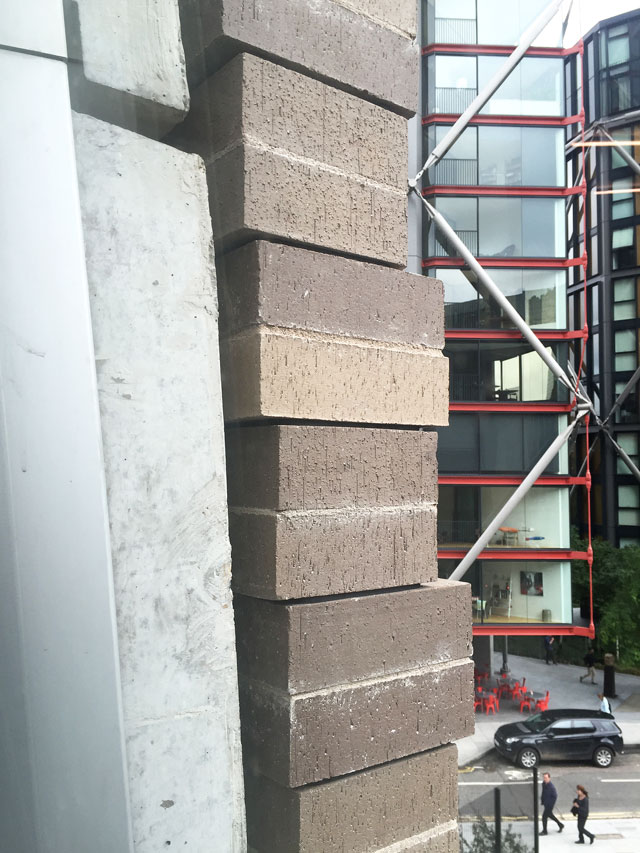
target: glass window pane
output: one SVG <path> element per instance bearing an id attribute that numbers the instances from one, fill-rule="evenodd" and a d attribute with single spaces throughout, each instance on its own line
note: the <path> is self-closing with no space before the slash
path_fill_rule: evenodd
<path id="1" fill-rule="evenodd" d="M 546 417 L 539 415 L 523 415 L 524 439 L 524 470 L 529 471 L 558 435 L 558 418 Z M 560 458 L 558 454 L 545 469 L 546 473 L 558 473 L 560 469 Z"/>
<path id="2" fill-rule="evenodd" d="M 622 279 L 617 279 L 614 283 L 614 299 L 616 302 L 630 300 L 635 300 L 636 293 L 635 288 L 635 282 L 633 278 L 624 278 Z"/>
<path id="3" fill-rule="evenodd" d="M 608 51 L 609 67 L 627 62 L 629 59 L 629 41 L 628 36 L 625 35 L 621 37 L 611 38 L 611 31 L 609 34 Z"/>
<path id="4" fill-rule="evenodd" d="M 522 425 L 517 417 L 507 414 L 480 415 L 480 464 L 483 471 L 492 472 L 523 471 L 523 438 Z"/>
<path id="5" fill-rule="evenodd" d="M 562 129 L 552 128 L 523 127 L 522 132 L 522 183 L 526 186 L 564 186 L 565 182 L 564 159 L 564 137 Z"/>
<path id="6" fill-rule="evenodd" d="M 640 507 L 640 487 L 632 485 L 618 485 L 618 507 L 635 508 Z"/>
<path id="7" fill-rule="evenodd" d="M 620 509 L 618 512 L 618 523 L 621 525 L 626 525 L 635 526 L 640 525 L 640 510 L 630 509 Z"/>
<path id="8" fill-rule="evenodd" d="M 435 0 L 435 13 L 437 17 L 450 18 L 475 19 L 476 12 L 475 7 L 475 0 Z"/>
<path id="9" fill-rule="evenodd" d="M 633 245 L 633 227 L 614 230 L 612 233 L 612 248 L 615 249 L 623 247 L 628 247 Z"/>
<path id="10" fill-rule="evenodd" d="M 637 316 L 636 311 L 635 300 L 634 302 L 620 303 L 614 304 L 613 317 L 614 320 L 618 320 L 633 319 Z"/>
<path id="11" fill-rule="evenodd" d="M 481 228 L 479 238 L 479 251 L 481 256 L 501 256 L 505 257 L 522 256 L 522 199 L 516 198 L 480 198 L 480 216 Z"/>
<path id="12" fill-rule="evenodd" d="M 635 352 L 636 348 L 636 332 L 633 330 L 622 330 L 615 332 L 615 352 L 618 353 L 631 352 L 631 351 Z"/>
<path id="13" fill-rule="evenodd" d="M 565 252 L 565 230 L 566 226 L 565 207 L 561 199 L 525 198 L 522 203 L 523 255 L 529 257 L 552 257 L 563 256 Z"/>
<path id="14" fill-rule="evenodd" d="M 451 414 L 449 426 L 438 429 L 438 447 L 437 454 L 440 472 L 474 472 L 478 470 L 478 443 L 476 418 L 462 415 Z"/>
<path id="15" fill-rule="evenodd" d="M 523 114 L 530 115 L 562 115 L 563 110 L 562 61 L 555 58 L 530 58 L 522 60 L 522 98 L 524 110 Z"/>
<path id="16" fill-rule="evenodd" d="M 636 369 L 637 365 L 637 358 L 635 354 L 628 354 L 620 355 L 616 354 L 615 359 L 615 371 L 632 371 Z"/>
<path id="17" fill-rule="evenodd" d="M 435 55 L 435 64 L 436 86 L 447 88 L 476 88 L 476 61 L 474 57 L 467 57 L 440 55 Z"/>
<path id="18" fill-rule="evenodd" d="M 430 274 L 442 281 L 444 286 L 445 318 L 445 327 L 449 329 L 454 328 L 478 328 L 478 293 L 470 282 L 467 276 L 472 276 L 470 272 L 465 275 L 462 270 L 454 269 L 433 270 Z"/>

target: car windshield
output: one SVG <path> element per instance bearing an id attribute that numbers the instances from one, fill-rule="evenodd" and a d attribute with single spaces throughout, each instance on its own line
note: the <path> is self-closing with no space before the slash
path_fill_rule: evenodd
<path id="1" fill-rule="evenodd" d="M 550 723 L 554 721 L 554 717 L 543 712 L 532 716 L 523 722 L 523 724 L 530 732 L 540 732 L 549 726 Z"/>

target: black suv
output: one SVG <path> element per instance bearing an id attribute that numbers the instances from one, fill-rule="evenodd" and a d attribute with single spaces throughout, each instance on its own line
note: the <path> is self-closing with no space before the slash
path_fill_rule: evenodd
<path id="1" fill-rule="evenodd" d="M 565 709 L 561 710 L 548 710 L 534 715 L 521 722 L 504 725 L 498 728 L 494 737 L 494 746 L 499 753 L 525 768 L 534 768 L 542 760 L 592 760 L 597 767 L 606 768 L 611 764 L 616 754 L 622 752 L 624 746 L 621 732 L 612 715 L 599 711 L 590 711 L 582 709 Z"/>

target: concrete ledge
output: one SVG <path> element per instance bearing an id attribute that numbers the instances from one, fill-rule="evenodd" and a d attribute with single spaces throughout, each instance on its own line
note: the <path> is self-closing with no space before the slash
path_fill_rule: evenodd
<path id="1" fill-rule="evenodd" d="M 435 349 L 382 346 L 378 342 L 352 340 L 318 335 L 297 334 L 289 330 L 260 327 L 221 343 L 221 360 L 225 382 L 223 386 L 226 420 L 231 421 L 261 418 L 290 418 L 314 420 L 409 425 L 446 425 L 448 421 L 448 361 Z"/>
<path id="2" fill-rule="evenodd" d="M 380 429 L 364 427 L 269 424 L 227 428 L 227 458 L 229 505 L 239 507 L 284 510 L 336 509 L 342 507 L 389 507 L 413 504 L 435 503 L 437 499 L 436 433 L 419 430 Z"/>
<path id="3" fill-rule="evenodd" d="M 245 754 L 250 756 L 258 772 L 287 787 L 296 787 L 346 774 L 448 743 L 470 733 L 474 724 L 472 708 L 473 664 L 468 659 L 413 670 L 389 677 L 292 696 L 243 679 L 240 683 L 242 737 Z"/>
<path id="4" fill-rule="evenodd" d="M 230 510 L 230 534 L 233 558 L 233 587 L 236 592 L 267 599 L 285 599 L 349 593 L 429 582 L 437 577 L 435 506 L 427 505 L 422 507 L 405 507 L 387 511 L 378 509 L 359 511 L 341 509 L 331 512 L 282 513 Z"/>
<path id="5" fill-rule="evenodd" d="M 246 772 L 248 838 L 249 848 L 262 853 L 365 853 L 383 850 L 393 853 L 397 850 L 426 851 L 430 853 L 458 853 L 458 838 L 454 823 L 457 816 L 457 771 L 455 746 L 446 746 L 360 772 L 332 781 L 292 790 L 281 787 L 268 778 Z M 451 844 L 451 837 L 455 837 L 456 847 Z"/>
<path id="6" fill-rule="evenodd" d="M 153 3 L 141 4 L 132 0 L 70 0 L 67 20 L 70 37 L 70 56 L 80 61 L 69 64 L 71 102 L 74 109 L 158 139 L 184 119 L 189 109 L 189 95 L 177 0 L 157 0 Z"/>
<path id="7" fill-rule="evenodd" d="M 442 348 L 444 344 L 444 316 L 442 283 L 435 279 L 373 264 L 292 246 L 261 241 L 255 241 L 219 259 L 220 324 L 221 336 L 228 336 L 255 325 L 274 326 L 396 343 Z"/>
<path id="8" fill-rule="evenodd" d="M 189 76 L 192 83 L 200 82 L 234 54 L 245 50 L 270 56 L 280 63 L 296 67 L 308 74 L 354 92 L 361 97 L 378 102 L 408 117 L 415 113 L 418 99 L 418 46 L 403 34 L 383 24 L 388 20 L 395 27 L 413 27 L 407 1 L 400 3 L 400 12 L 389 12 L 393 5 L 387 2 L 374 20 L 331 0 L 276 0 L 249 7 L 241 0 L 180 0 L 182 31 Z M 371 14 L 372 4 L 366 0 L 355 0 L 358 10 Z"/>
<path id="9" fill-rule="evenodd" d="M 297 693 L 394 674 L 429 664 L 446 662 L 471 656 L 470 588 L 468 584 L 438 580 L 419 587 L 381 592 L 364 596 L 285 604 L 238 596 L 235 601 L 238 665 L 241 676 L 290 693 Z"/>

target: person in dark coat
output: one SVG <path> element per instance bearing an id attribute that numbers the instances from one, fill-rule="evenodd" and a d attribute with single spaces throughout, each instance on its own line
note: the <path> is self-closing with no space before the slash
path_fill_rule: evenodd
<path id="1" fill-rule="evenodd" d="M 589 814 L 589 802 L 587 790 L 581 785 L 577 785 L 577 795 L 573 803 L 574 808 L 577 809 L 578 839 L 577 844 L 584 844 L 584 835 L 590 838 L 590 844 L 593 844 L 596 836 L 585 829 L 585 824 Z"/>
<path id="2" fill-rule="evenodd" d="M 541 803 L 543 807 L 542 822 L 543 829 L 540 835 L 547 835 L 547 823 L 549 818 L 557 824 L 561 833 L 564 828 L 564 824 L 553 814 L 553 809 L 557 800 L 557 791 L 554 785 L 551 781 L 550 773 L 546 772 L 543 775 L 541 799 Z"/>
<path id="3" fill-rule="evenodd" d="M 584 679 L 591 678 L 591 683 L 595 685 L 595 668 L 594 670 L 595 657 L 593 648 L 590 647 L 587 653 L 584 657 L 584 663 L 587 669 L 586 675 L 580 676 L 581 683 Z"/>

